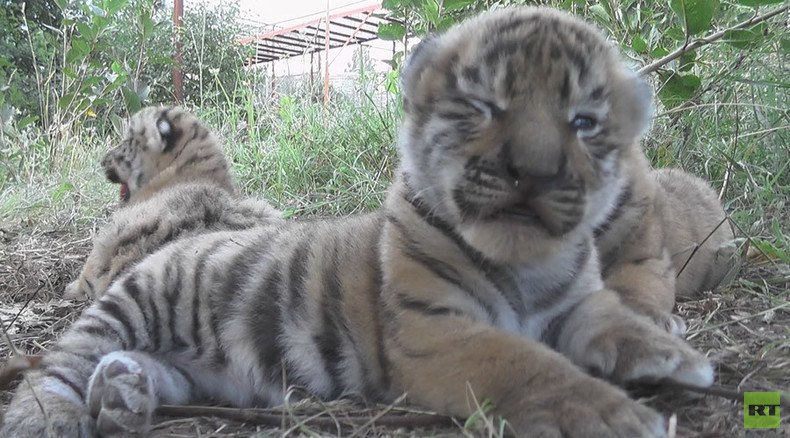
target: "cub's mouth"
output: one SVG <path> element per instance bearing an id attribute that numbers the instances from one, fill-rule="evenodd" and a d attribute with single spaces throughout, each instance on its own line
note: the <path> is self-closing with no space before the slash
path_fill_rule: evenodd
<path id="1" fill-rule="evenodd" d="M 583 205 L 558 205 L 550 201 L 531 200 L 533 201 L 522 201 L 508 205 L 496 212 L 494 217 L 499 220 L 545 229 L 551 236 L 559 237 L 571 231 L 580 223 L 583 213 Z"/>
<path id="2" fill-rule="evenodd" d="M 125 183 L 121 183 L 119 196 L 121 202 L 127 202 L 129 199 L 130 195 L 128 185 Z"/>
<path id="3" fill-rule="evenodd" d="M 542 224 L 541 218 L 527 202 L 519 202 L 507 206 L 497 211 L 493 216 L 498 219 L 502 219 L 509 220 L 525 224 L 531 224 L 538 225 Z"/>
<path id="4" fill-rule="evenodd" d="M 128 202 L 130 195 L 129 188 L 127 183 L 121 180 L 121 179 L 113 167 L 106 167 L 105 170 L 106 177 L 109 181 L 113 183 L 120 184 L 120 190 L 119 197 L 121 202 Z"/>

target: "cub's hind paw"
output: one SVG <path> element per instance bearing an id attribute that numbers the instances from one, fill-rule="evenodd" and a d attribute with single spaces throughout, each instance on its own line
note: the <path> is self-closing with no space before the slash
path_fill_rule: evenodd
<path id="1" fill-rule="evenodd" d="M 150 378 L 138 362 L 122 353 L 111 353 L 102 359 L 91 378 L 87 399 L 89 411 L 96 419 L 97 429 L 102 437 L 124 437 L 147 436 L 149 431 L 153 412 L 156 406 L 156 398 L 152 382 Z"/>

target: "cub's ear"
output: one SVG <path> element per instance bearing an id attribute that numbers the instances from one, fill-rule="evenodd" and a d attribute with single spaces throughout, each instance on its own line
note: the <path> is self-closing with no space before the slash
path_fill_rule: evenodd
<path id="1" fill-rule="evenodd" d="M 168 117 L 167 112 L 165 112 L 156 120 L 156 127 L 160 135 L 162 142 L 160 143 L 161 153 L 167 153 L 175 147 L 177 136 L 174 127 Z"/>
<path id="2" fill-rule="evenodd" d="M 617 114 L 624 115 L 627 119 L 623 121 L 622 128 L 625 134 L 637 138 L 644 134 L 650 126 L 650 121 L 654 114 L 653 94 L 652 89 L 645 79 L 634 72 L 628 70 L 622 72 L 616 79 L 614 87 L 614 109 Z"/>
<path id="3" fill-rule="evenodd" d="M 408 111 L 409 101 L 418 95 L 419 85 L 424 72 L 430 66 L 437 48 L 437 37 L 428 37 L 420 42 L 411 52 L 401 72 L 400 78 L 402 94 L 404 101 L 404 108 Z"/>

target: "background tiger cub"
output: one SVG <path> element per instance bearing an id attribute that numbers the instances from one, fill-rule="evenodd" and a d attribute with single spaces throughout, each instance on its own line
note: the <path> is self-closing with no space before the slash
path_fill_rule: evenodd
<path id="1" fill-rule="evenodd" d="M 689 299 L 698 297 L 700 291 L 709 290 L 718 286 L 734 266 L 736 259 L 732 228 L 725 218 L 725 214 L 714 190 L 703 180 L 680 169 L 666 168 L 653 171 L 652 175 L 660 185 L 665 201 L 662 217 L 670 255 L 676 272 L 676 293 L 678 297 Z"/>
<path id="2" fill-rule="evenodd" d="M 207 400 L 239 406 L 281 403 L 289 385 L 298 385 L 327 400 L 351 392 L 386 401 L 406 392 L 411 402 L 445 414 L 466 416 L 475 411 L 473 397 L 490 400 L 519 436 L 605 437 L 658 437 L 667 434 L 661 416 L 611 384 L 584 372 L 585 368 L 616 382 L 667 378 L 698 385 L 712 384 L 714 371 L 704 356 L 623 304 L 617 294 L 604 287 L 593 232 L 613 211 L 628 181 L 624 173 L 642 152 L 637 143 L 651 116 L 650 89 L 623 64 L 616 49 L 592 27 L 558 11 L 521 7 L 483 14 L 421 43 L 401 75 L 405 111 L 398 138 L 401 165 L 382 209 L 371 214 L 326 220 L 269 223 L 245 230 L 216 232 L 179 240 L 148 257 L 117 279 L 100 299 L 83 314 L 28 377 L 14 395 L 0 435 L 17 437 L 42 436 L 48 429 L 56 436 L 146 436 L 156 406 Z"/>
<path id="3" fill-rule="evenodd" d="M 604 280 L 607 286 L 618 292 L 625 303 L 634 309 L 654 319 L 658 324 L 674 334 L 682 334 L 686 328 L 684 321 L 672 312 L 676 296 L 689 298 L 700 291 L 716 287 L 735 262 L 732 231 L 715 193 L 706 182 L 679 169 L 651 170 L 644 155 L 634 156 L 625 171 L 628 182 L 618 198 L 616 207 L 596 230 L 596 241 L 600 253 Z"/>
<path id="4" fill-rule="evenodd" d="M 109 180 L 121 185 L 121 207 L 95 237 L 94 246 L 78 278 L 66 286 L 64 298 L 95 297 L 101 296 L 114 278 L 137 261 L 175 239 L 213 230 L 226 229 L 231 230 L 248 228 L 266 221 L 278 220 L 281 215 L 263 200 L 238 199 L 233 178 L 218 140 L 194 115 L 180 108 L 148 107 L 132 116 L 126 136 L 121 143 L 106 154 L 101 163 Z"/>

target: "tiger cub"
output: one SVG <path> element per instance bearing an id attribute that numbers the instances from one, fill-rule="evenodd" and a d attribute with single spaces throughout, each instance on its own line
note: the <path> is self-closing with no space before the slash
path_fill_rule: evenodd
<path id="1" fill-rule="evenodd" d="M 734 264 L 734 248 L 729 245 L 734 237 L 723 210 L 715 193 L 706 182 L 679 169 L 652 170 L 646 158 L 642 155 L 633 157 L 624 173 L 629 184 L 620 192 L 616 207 L 596 230 L 596 241 L 600 255 L 605 285 L 619 293 L 625 304 L 646 315 L 673 334 L 682 334 L 687 328 L 680 316 L 672 314 L 676 296 L 690 298 L 702 290 L 716 287 Z"/>
<path id="2" fill-rule="evenodd" d="M 736 262 L 736 249 L 733 243 L 734 235 L 715 191 L 703 180 L 679 169 L 667 168 L 653 171 L 652 176 L 660 185 L 666 201 L 662 214 L 662 219 L 672 262 L 676 273 L 676 296 L 686 299 L 698 298 L 700 291 L 710 290 L 719 286 L 726 276 L 733 269 Z"/>
<path id="3" fill-rule="evenodd" d="M 401 75 L 405 115 L 399 130 L 400 168 L 382 209 L 370 214 L 325 220 L 270 223 L 246 230 L 209 233 L 173 242 L 122 275 L 94 305 L 87 309 L 29 377 L 31 385 L 19 385 L 7 413 L 3 436 L 41 436 L 47 429 L 57 436 L 145 436 L 157 405 L 211 401 L 240 406 L 282 403 L 287 385 L 298 385 L 327 400 L 352 392 L 386 402 L 405 392 L 412 403 L 449 415 L 466 416 L 475 411 L 473 397 L 490 400 L 518 436 L 614 437 L 666 435 L 661 415 L 629 398 L 621 389 L 584 371 L 619 382 L 667 378 L 695 385 L 710 385 L 714 371 L 704 356 L 623 304 L 617 294 L 603 286 L 593 230 L 609 216 L 626 186 L 625 172 L 641 151 L 637 143 L 651 116 L 651 90 L 621 62 L 617 51 L 596 29 L 564 13 L 548 9 L 518 8 L 482 14 L 420 44 Z"/>
<path id="4" fill-rule="evenodd" d="M 108 180 L 121 186 L 121 207 L 95 237 L 94 246 L 78 278 L 65 287 L 64 298 L 99 297 L 104 293 L 113 279 L 142 258 L 174 240 L 213 230 L 247 229 L 264 221 L 277 220 L 282 216 L 263 200 L 239 200 L 233 178 L 218 139 L 194 115 L 181 108 L 148 107 L 132 116 L 126 136 L 119 145 L 105 154 L 102 164 Z"/>

